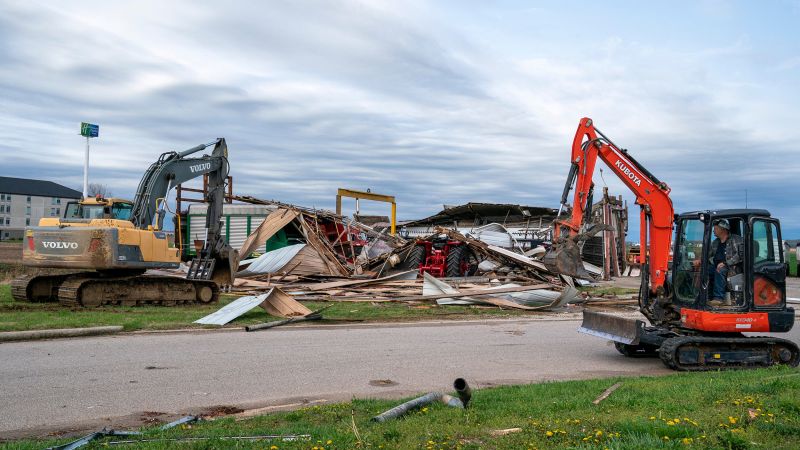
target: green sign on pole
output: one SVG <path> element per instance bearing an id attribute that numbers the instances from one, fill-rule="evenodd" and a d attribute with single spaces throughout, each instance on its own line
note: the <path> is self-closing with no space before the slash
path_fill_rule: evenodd
<path id="1" fill-rule="evenodd" d="M 88 138 L 94 137 L 98 137 L 99 133 L 99 125 L 82 122 L 81 125 L 81 129 L 80 134 Z"/>

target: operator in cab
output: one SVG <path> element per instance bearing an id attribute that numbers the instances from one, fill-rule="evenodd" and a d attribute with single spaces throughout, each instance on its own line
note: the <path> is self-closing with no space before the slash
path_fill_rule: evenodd
<path id="1" fill-rule="evenodd" d="M 709 254 L 710 272 L 713 278 L 713 290 L 709 304 L 712 306 L 724 306 L 726 299 L 725 295 L 727 284 L 727 279 L 742 272 L 741 265 L 744 254 L 743 249 L 743 237 L 731 233 L 730 228 L 730 222 L 726 219 L 719 219 L 714 224 L 713 231 L 716 238 L 712 243 Z"/>

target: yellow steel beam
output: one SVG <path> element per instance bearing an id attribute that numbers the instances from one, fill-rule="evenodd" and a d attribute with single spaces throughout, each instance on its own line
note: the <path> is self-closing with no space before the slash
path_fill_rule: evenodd
<path id="1" fill-rule="evenodd" d="M 364 199 L 382 202 L 395 203 L 395 197 L 393 196 L 379 194 L 368 192 L 347 189 L 339 188 L 337 194 L 339 196 L 360 199 Z"/>
<path id="2" fill-rule="evenodd" d="M 339 188 L 337 192 L 336 201 L 336 213 L 339 215 L 343 214 L 341 213 L 342 208 L 341 201 L 342 197 L 345 197 L 357 199 L 363 199 L 381 202 L 391 203 L 391 227 L 390 231 L 393 236 L 396 232 L 396 204 L 394 196 L 378 194 L 370 192 L 361 191 Z"/>

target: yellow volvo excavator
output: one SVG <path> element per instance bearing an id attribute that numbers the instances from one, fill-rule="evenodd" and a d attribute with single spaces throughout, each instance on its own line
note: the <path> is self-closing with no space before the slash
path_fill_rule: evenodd
<path id="1" fill-rule="evenodd" d="M 134 305 L 151 304 L 171 305 L 197 302 L 206 303 L 218 300 L 219 285 L 231 284 L 238 264 L 238 252 L 229 246 L 222 235 L 220 221 L 228 172 L 227 147 L 224 137 L 210 143 L 197 146 L 182 152 L 165 152 L 144 174 L 133 202 L 121 199 L 96 197 L 69 203 L 63 218 L 42 218 L 37 226 L 26 228 L 23 246 L 23 264 L 29 267 L 67 269 L 68 273 L 27 275 L 12 281 L 12 295 L 16 300 L 39 301 L 57 301 L 66 306 Z M 205 174 L 209 174 L 209 189 L 205 200 L 209 205 L 206 227 L 207 235 L 203 248 L 191 263 L 186 278 L 162 275 L 145 275 L 146 269 L 172 269 L 180 266 L 180 249 L 173 246 L 163 228 L 167 195 L 174 186 Z M 214 145 L 212 154 L 194 158 L 187 157 Z"/>

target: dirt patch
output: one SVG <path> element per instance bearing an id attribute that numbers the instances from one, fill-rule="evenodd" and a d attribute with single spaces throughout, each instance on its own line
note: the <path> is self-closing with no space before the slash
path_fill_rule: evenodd
<path id="1" fill-rule="evenodd" d="M 244 409 L 232 406 L 220 405 L 207 408 L 199 415 L 205 418 L 211 418 L 241 413 Z"/>
<path id="2" fill-rule="evenodd" d="M 139 419 L 142 424 L 148 425 L 159 424 L 165 421 L 165 416 L 170 416 L 169 414 L 161 412 L 150 411 L 146 411 L 141 414 Z"/>
<path id="3" fill-rule="evenodd" d="M 0 246 L 0 263 L 17 264 L 21 263 L 22 259 L 22 243 L 2 243 Z"/>

